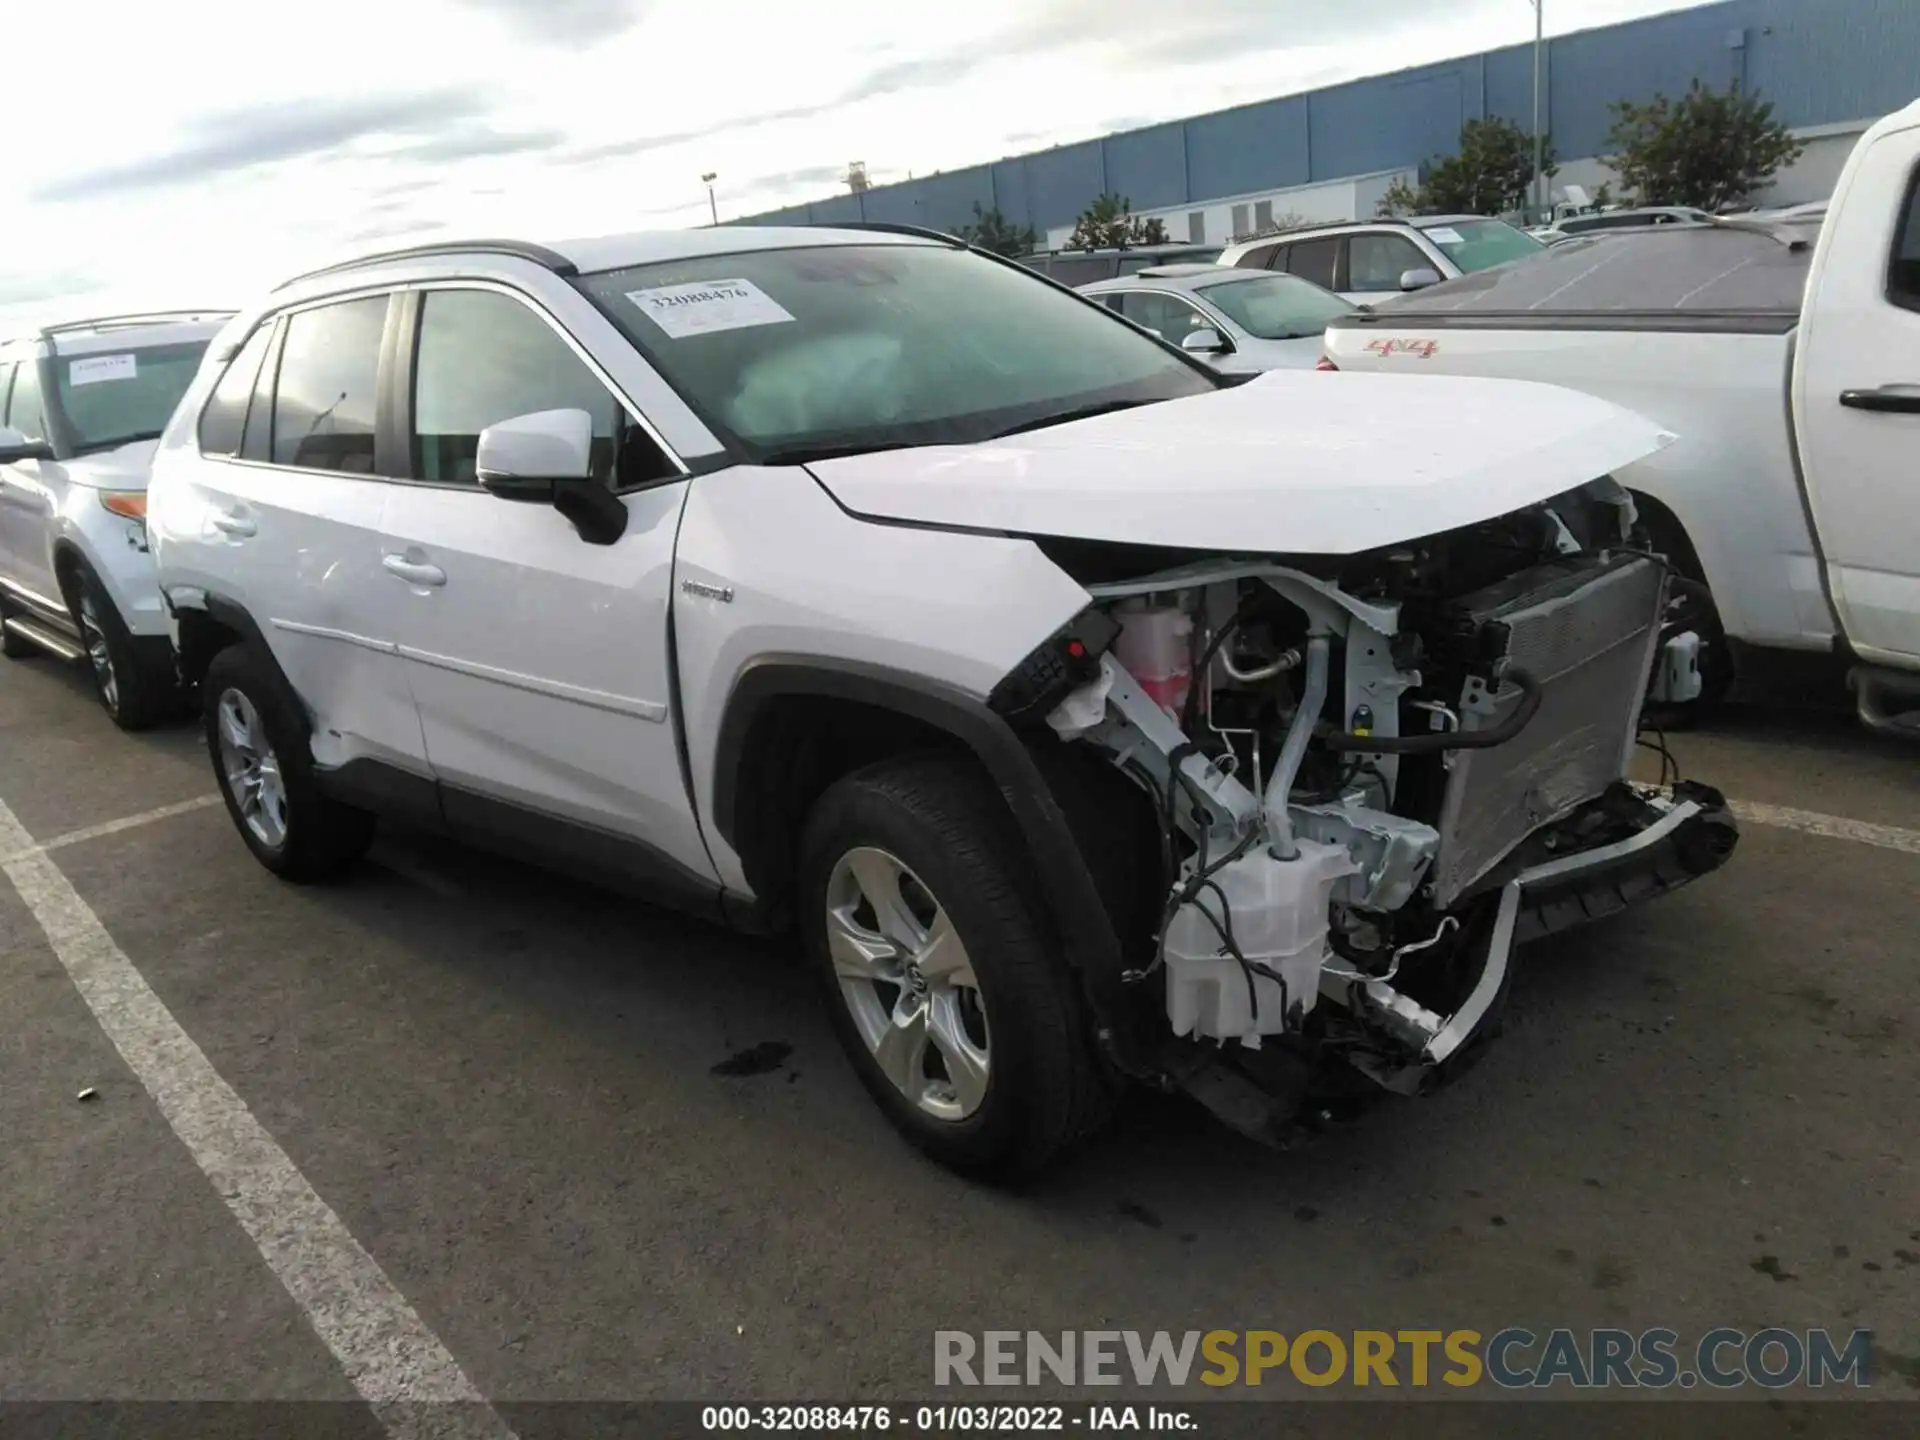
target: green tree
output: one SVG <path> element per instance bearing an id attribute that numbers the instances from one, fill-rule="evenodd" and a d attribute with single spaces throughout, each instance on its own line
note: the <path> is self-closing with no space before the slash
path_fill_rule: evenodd
<path id="1" fill-rule="evenodd" d="M 1169 238 L 1163 222 L 1157 218 L 1143 219 L 1132 214 L 1130 199 L 1112 192 L 1101 194 L 1078 218 L 1073 231 L 1067 242 L 1066 249 L 1092 250 L 1167 243 Z"/>
<path id="2" fill-rule="evenodd" d="M 1747 201 L 1803 150 L 1784 124 L 1773 118 L 1773 105 L 1733 85 L 1723 92 L 1706 89 L 1697 78 L 1677 102 L 1660 93 L 1645 105 L 1623 100 L 1612 103 L 1613 121 L 1608 140 L 1616 152 L 1607 160 L 1641 205 L 1687 205 L 1714 212 Z"/>
<path id="3" fill-rule="evenodd" d="M 1453 212 L 1492 215 L 1525 209 L 1535 178 L 1533 137 L 1516 123 L 1500 117 L 1468 120 L 1461 128 L 1456 155 L 1430 159 L 1417 189 L 1397 179 L 1378 203 L 1376 214 L 1382 217 Z M 1557 169 L 1550 138 L 1542 137 L 1542 173 L 1550 179 Z"/>
<path id="4" fill-rule="evenodd" d="M 1017 258 L 1030 254 L 1038 248 L 1037 234 L 1032 227 L 1019 227 L 1006 220 L 997 207 L 985 209 L 976 201 L 973 206 L 974 223 L 958 227 L 958 236 L 978 248 L 1011 258 Z"/>

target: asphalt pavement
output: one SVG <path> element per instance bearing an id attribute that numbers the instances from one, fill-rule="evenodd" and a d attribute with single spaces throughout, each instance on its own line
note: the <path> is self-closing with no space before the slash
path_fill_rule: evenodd
<path id="1" fill-rule="evenodd" d="M 1505 1038 L 1461 1084 L 1433 1098 L 1391 1103 L 1289 1154 L 1257 1149 L 1178 1100 L 1144 1097 L 1092 1148 L 1020 1192 L 971 1186 L 921 1160 L 888 1129 L 845 1065 L 791 947 L 737 938 L 502 858 L 395 834 L 345 884 L 282 885 L 251 860 L 218 804 L 197 725 L 123 736 L 97 711 L 79 672 L 36 659 L 0 669 L 0 831 L 16 838 L 0 913 L 0 1401 L 332 1401 L 394 1434 L 407 1422 L 347 1404 L 392 1382 L 397 1396 L 469 1399 L 483 1431 L 530 1435 L 542 1401 L 852 1401 L 932 1395 L 933 1331 L 1475 1328 L 1872 1329 L 1878 1394 L 1920 1401 L 1920 1020 L 1913 937 L 1920 932 L 1920 755 L 1858 733 L 1844 715 L 1744 709 L 1672 744 L 1687 774 L 1723 788 L 1751 816 L 1729 869 L 1651 906 L 1523 954 Z M 1735 1434 L 1805 1434 L 1805 1420 L 1748 1391 Z"/>

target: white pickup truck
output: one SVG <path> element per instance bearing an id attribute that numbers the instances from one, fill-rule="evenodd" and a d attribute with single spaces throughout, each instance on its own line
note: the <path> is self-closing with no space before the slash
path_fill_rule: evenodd
<path id="1" fill-rule="evenodd" d="M 1656 421 L 1679 439 L 1615 474 L 1634 495 L 1653 542 L 1711 592 L 1695 623 L 1707 643 L 1700 667 L 1709 692 L 1724 686 L 1744 649 L 1836 652 L 1850 659 L 1861 719 L 1878 731 L 1920 736 L 1920 102 L 1868 129 L 1850 157 L 1825 213 L 1668 226 L 1569 241 L 1532 260 L 1439 285 L 1374 312 L 1338 319 L 1326 334 L 1326 368 L 1522 378 L 1559 384 L 1613 401 Z"/>

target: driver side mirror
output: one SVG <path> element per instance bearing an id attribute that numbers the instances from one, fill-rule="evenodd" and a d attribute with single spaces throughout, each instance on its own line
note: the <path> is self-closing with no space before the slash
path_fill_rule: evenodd
<path id="1" fill-rule="evenodd" d="M 52 461 L 55 457 L 51 445 L 43 440 L 30 440 L 22 431 L 0 425 L 0 465 L 26 461 Z"/>
<path id="2" fill-rule="evenodd" d="M 1412 291 L 1441 283 L 1442 277 L 1434 268 L 1422 266 L 1403 271 L 1399 279 L 1399 288 L 1403 291 Z"/>
<path id="3" fill-rule="evenodd" d="M 517 416 L 484 428 L 477 439 L 476 478 L 481 486 L 494 496 L 511 501 L 550 504 L 569 520 L 585 542 L 610 545 L 624 534 L 630 516 L 624 504 L 592 475 L 592 418 L 584 409 L 558 409 Z"/>
<path id="4" fill-rule="evenodd" d="M 1209 326 L 1201 326 L 1190 330 L 1181 339 L 1181 348 L 1191 354 L 1206 356 L 1230 353 L 1233 348 L 1229 340 L 1216 329 Z"/>

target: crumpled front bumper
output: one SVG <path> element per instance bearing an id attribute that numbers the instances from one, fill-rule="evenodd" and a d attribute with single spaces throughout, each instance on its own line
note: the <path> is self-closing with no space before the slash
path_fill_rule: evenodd
<path id="1" fill-rule="evenodd" d="M 1429 1088 L 1444 1068 L 1456 1068 L 1506 987 L 1514 946 L 1598 919 L 1677 888 L 1726 864 L 1737 843 L 1737 831 L 1723 795 L 1707 786 L 1682 781 L 1670 794 L 1636 792 L 1647 823 L 1624 838 L 1519 868 L 1502 883 L 1484 965 L 1477 982 L 1452 1015 L 1438 1015 L 1381 980 L 1353 986 L 1328 978 L 1329 996 L 1358 1009 L 1404 1045 L 1409 1057 L 1396 1065 L 1374 1057 L 1362 1068 L 1388 1089 L 1410 1093 Z"/>

